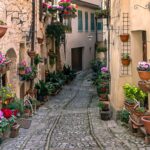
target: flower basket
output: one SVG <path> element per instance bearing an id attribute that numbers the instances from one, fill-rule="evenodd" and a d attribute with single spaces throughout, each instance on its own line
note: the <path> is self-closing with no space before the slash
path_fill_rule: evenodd
<path id="1" fill-rule="evenodd" d="M 122 57 L 121 61 L 124 66 L 129 66 L 131 60 L 129 59 L 123 59 Z"/>
<path id="2" fill-rule="evenodd" d="M 122 42 L 128 42 L 129 36 L 129 34 L 123 34 L 119 36 L 121 37 L 120 38 Z"/>
<path id="3" fill-rule="evenodd" d="M 150 116 L 143 116 L 142 115 L 141 120 L 143 123 L 147 134 L 150 134 Z"/>
<path id="4" fill-rule="evenodd" d="M 144 81 L 139 81 L 138 84 L 139 88 L 143 91 L 146 92 L 150 92 L 150 84 L 149 84 Z"/>
<path id="5" fill-rule="evenodd" d="M 25 70 L 19 70 L 19 75 L 25 75 Z"/>
<path id="6" fill-rule="evenodd" d="M 34 58 L 36 54 L 36 52 L 34 51 L 28 51 L 28 55 L 32 58 Z"/>
<path id="7" fill-rule="evenodd" d="M 42 44 L 43 42 L 43 38 L 37 38 L 39 44 Z"/>
<path id="8" fill-rule="evenodd" d="M 2 38 L 5 34 L 7 30 L 8 27 L 5 25 L 0 25 L 0 38 Z"/>
<path id="9" fill-rule="evenodd" d="M 138 71 L 138 72 L 140 79 L 145 80 L 150 80 L 150 71 Z"/>

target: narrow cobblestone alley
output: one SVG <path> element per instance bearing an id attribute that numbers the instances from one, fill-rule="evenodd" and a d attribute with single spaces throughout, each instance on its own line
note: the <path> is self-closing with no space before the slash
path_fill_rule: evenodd
<path id="1" fill-rule="evenodd" d="M 140 149 L 142 150 L 150 148 L 145 146 L 143 138 L 132 136 L 129 130 L 116 124 L 114 120 L 103 122 L 99 117 L 99 110 L 97 106 L 98 101 L 96 95 L 96 91 L 92 85 L 91 77 L 92 73 L 88 71 L 86 72 L 80 72 L 72 83 L 64 87 L 62 91 L 58 95 L 54 97 L 50 97 L 48 102 L 38 110 L 37 114 L 32 117 L 32 123 L 30 129 L 21 129 L 18 137 L 13 139 L 9 139 L 3 142 L 0 148 L 2 150 L 99 150 L 103 149 L 110 150 L 133 150 Z"/>

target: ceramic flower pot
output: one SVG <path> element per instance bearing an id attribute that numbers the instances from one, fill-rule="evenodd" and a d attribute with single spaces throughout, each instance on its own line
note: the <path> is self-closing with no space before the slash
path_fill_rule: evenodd
<path id="1" fill-rule="evenodd" d="M 129 36 L 129 34 L 123 34 L 119 36 L 121 37 L 120 38 L 122 42 L 128 42 Z"/>
<path id="2" fill-rule="evenodd" d="M 5 34 L 7 30 L 7 26 L 5 25 L 0 25 L 0 38 L 2 38 Z"/>
<path id="3" fill-rule="evenodd" d="M 147 71 L 138 71 L 139 77 L 143 80 L 150 80 L 150 70 L 149 72 Z"/>
<path id="4" fill-rule="evenodd" d="M 122 64 L 125 66 L 129 66 L 131 60 L 129 59 L 121 59 Z"/>
<path id="5" fill-rule="evenodd" d="M 19 70 L 19 75 L 25 75 L 25 70 Z"/>
<path id="6" fill-rule="evenodd" d="M 39 44 L 42 44 L 43 42 L 43 38 L 37 38 Z"/>
<path id="7" fill-rule="evenodd" d="M 144 125 L 145 129 L 148 135 L 149 133 L 150 135 L 150 116 L 142 116 L 141 119 Z"/>
<path id="8" fill-rule="evenodd" d="M 28 51 L 28 55 L 32 58 L 34 58 L 36 54 L 36 52 L 34 51 Z"/>

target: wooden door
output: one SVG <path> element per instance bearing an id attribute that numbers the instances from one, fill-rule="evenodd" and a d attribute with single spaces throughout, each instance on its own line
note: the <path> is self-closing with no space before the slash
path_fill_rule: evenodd
<path id="1" fill-rule="evenodd" d="M 76 71 L 78 71 L 82 70 L 82 49 L 84 48 L 73 48 L 72 51 L 72 69 Z"/>

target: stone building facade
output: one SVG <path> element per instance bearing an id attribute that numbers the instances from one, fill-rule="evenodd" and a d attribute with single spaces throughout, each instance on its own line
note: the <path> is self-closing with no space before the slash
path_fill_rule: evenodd
<path id="1" fill-rule="evenodd" d="M 148 50 L 150 47 L 149 38 L 150 40 L 150 27 L 148 23 L 149 21 L 150 23 L 150 8 L 148 7 L 150 4 L 148 0 L 141 1 L 139 0 L 111 0 L 111 16 L 110 29 L 111 33 L 110 50 L 110 60 L 111 82 L 111 89 L 110 98 L 112 106 L 115 110 L 120 110 L 123 106 L 124 100 L 123 85 L 126 83 L 130 83 L 138 86 L 138 82 L 140 79 L 138 75 L 137 69 L 137 65 L 139 61 L 149 61 L 150 57 L 150 53 Z M 129 54 L 131 58 L 131 62 L 129 66 L 127 67 L 123 67 L 121 63 L 121 57 L 122 53 L 129 53 Z M 125 43 L 121 42 L 120 38 L 121 37 L 119 36 L 124 33 L 129 33 L 129 41 Z M 150 99 L 149 101 L 149 110 L 150 108 Z"/>

